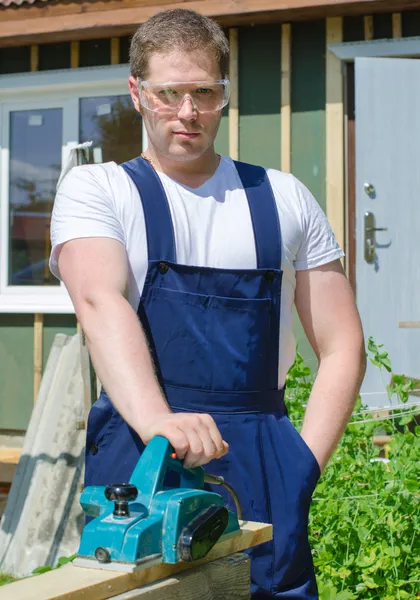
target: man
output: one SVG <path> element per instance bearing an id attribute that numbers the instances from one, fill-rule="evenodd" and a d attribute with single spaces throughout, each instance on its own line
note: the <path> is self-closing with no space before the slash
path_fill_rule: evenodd
<path id="1" fill-rule="evenodd" d="M 127 480 L 144 446 L 155 434 L 167 437 L 186 467 L 202 465 L 211 473 L 223 475 L 238 493 L 246 519 L 274 523 L 274 541 L 252 549 L 252 591 L 254 600 L 269 598 L 318 598 L 307 532 L 307 519 L 312 492 L 349 419 L 364 371 L 363 337 L 353 295 L 340 265 L 341 253 L 323 213 L 307 189 L 291 175 L 233 162 L 215 153 L 214 144 L 223 109 L 229 97 L 227 40 L 216 23 L 191 11 L 178 9 L 159 13 L 139 28 L 131 43 L 129 84 L 134 108 L 142 114 L 149 138 L 146 154 L 118 167 L 115 163 L 75 167 L 62 181 L 56 198 L 52 223 L 52 271 L 65 282 L 87 339 L 93 362 L 104 389 L 90 414 L 87 438 L 86 485 Z M 287 418 L 283 397 L 285 377 L 295 354 L 292 326 L 293 301 L 320 364 L 300 436 Z"/>

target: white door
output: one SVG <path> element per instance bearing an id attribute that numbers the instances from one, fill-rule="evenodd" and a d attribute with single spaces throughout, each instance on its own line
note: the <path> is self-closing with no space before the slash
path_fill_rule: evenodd
<path id="1" fill-rule="evenodd" d="M 420 379 L 420 60 L 407 59 L 361 58 L 355 61 L 356 113 L 356 270 L 357 300 L 366 338 L 370 336 L 388 352 L 393 372 Z M 385 387 L 390 377 L 386 371 L 369 364 L 362 390 L 363 401 L 370 406 L 389 406 Z"/>

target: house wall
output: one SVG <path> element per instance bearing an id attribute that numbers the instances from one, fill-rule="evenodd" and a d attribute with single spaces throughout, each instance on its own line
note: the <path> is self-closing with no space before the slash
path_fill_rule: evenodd
<path id="1" fill-rule="evenodd" d="M 327 201 L 327 51 L 327 24 L 325 20 L 291 23 L 291 39 L 290 154 L 291 171 L 308 186 L 324 210 L 331 206 L 331 200 Z M 282 84 L 282 24 L 238 27 L 238 102 L 239 108 L 238 159 L 280 169 L 283 158 L 281 152 L 283 138 L 287 132 L 282 129 L 281 107 L 284 102 L 281 96 Z M 0 315 L 0 429 L 25 429 L 31 413 L 34 395 L 34 315 Z M 0 48 L 0 73 L 23 72 L 31 70 L 124 63 L 128 61 L 129 37 L 117 39 L 91 40 L 72 43 L 68 42 L 32 47 Z M 393 18 L 390 13 L 375 15 L 371 20 L 361 17 L 345 17 L 339 26 L 343 41 L 363 40 L 369 36 L 375 39 L 393 36 Z M 76 331 L 76 318 L 72 315 L 44 315 L 42 334 L 43 358 L 44 367 L 55 333 L 60 332 L 71 334 Z M 420 11 L 408 11 L 401 14 L 402 36 L 420 35 Z M 217 152 L 229 154 L 230 142 L 229 111 L 225 110 L 216 144 Z M 300 326 L 296 320 L 296 332 L 299 348 L 314 366 L 315 360 Z M 343 148 L 332 149 L 344 154 Z"/>

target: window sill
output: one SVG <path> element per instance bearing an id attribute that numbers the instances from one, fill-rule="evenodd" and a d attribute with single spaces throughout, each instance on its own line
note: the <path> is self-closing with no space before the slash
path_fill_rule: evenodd
<path id="1" fill-rule="evenodd" d="M 8 313 L 19 314 L 37 313 L 46 314 L 74 314 L 74 308 L 69 296 L 66 294 L 52 294 L 49 296 L 46 294 L 41 295 L 28 293 L 8 294 L 0 294 L 0 314 Z"/>

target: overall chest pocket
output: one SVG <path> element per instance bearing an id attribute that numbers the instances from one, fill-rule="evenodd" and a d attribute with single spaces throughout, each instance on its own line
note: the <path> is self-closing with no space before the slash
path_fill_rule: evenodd
<path id="1" fill-rule="evenodd" d="M 146 291 L 140 305 L 139 314 L 149 338 L 156 362 L 165 383 L 175 386 L 220 391 L 240 390 L 253 391 L 267 388 L 270 363 L 270 330 L 272 318 L 272 302 L 270 298 L 253 299 L 210 296 L 158 287 Z"/>

